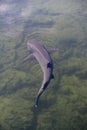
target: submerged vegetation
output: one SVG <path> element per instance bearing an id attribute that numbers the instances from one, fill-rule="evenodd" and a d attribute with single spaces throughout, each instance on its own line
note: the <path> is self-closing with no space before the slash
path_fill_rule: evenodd
<path id="1" fill-rule="evenodd" d="M 52 0 L 39 0 L 35 3 L 30 0 L 27 2 L 21 1 L 19 8 L 17 5 L 17 0 L 13 3 L 12 8 L 17 8 L 17 11 L 10 12 L 10 11 L 6 12 L 5 17 L 2 16 L 2 12 L 0 12 L 0 18 L 3 18 L 0 22 L 0 130 L 87 130 L 87 9 L 85 6 L 87 3 L 85 0 L 81 0 L 76 2 L 75 0 L 60 0 L 62 1 Z M 42 96 L 40 100 L 40 104 L 38 108 L 34 108 L 34 100 L 37 93 L 41 85 L 42 79 L 43 78 L 41 69 L 36 61 L 31 62 L 22 63 L 24 57 L 28 55 L 28 52 L 26 44 L 29 38 L 35 38 L 47 47 L 55 47 L 59 48 L 59 52 L 52 55 L 54 63 L 54 71 L 55 79 L 51 81 L 51 83 L 45 92 Z M 11 5 L 12 0 L 5 0 L 5 2 Z M 1 7 L 4 7 L 0 5 L 0 11 L 3 11 Z M 40 34 L 39 31 L 43 31 Z M 29 5 L 31 2 L 31 6 Z"/>

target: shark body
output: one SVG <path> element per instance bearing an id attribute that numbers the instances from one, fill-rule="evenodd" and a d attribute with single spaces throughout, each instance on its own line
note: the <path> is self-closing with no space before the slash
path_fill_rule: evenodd
<path id="1" fill-rule="evenodd" d="M 43 73 L 43 81 L 41 87 L 38 92 L 37 97 L 36 95 L 35 107 L 39 106 L 38 105 L 38 102 L 40 97 L 45 90 L 49 84 L 51 80 L 52 79 L 54 78 L 53 71 L 53 63 L 50 55 L 53 51 L 54 52 L 59 50 L 55 48 L 51 48 L 48 50 L 44 47 L 46 46 L 44 46 L 37 41 L 33 39 L 32 39 L 28 41 L 27 44 L 28 49 L 31 53 L 29 56 L 24 59 L 24 61 L 36 59 L 39 63 L 42 69 Z"/>

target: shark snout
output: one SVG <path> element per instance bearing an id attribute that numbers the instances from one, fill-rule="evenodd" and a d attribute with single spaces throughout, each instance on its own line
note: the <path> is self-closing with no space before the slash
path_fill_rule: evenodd
<path id="1" fill-rule="evenodd" d="M 30 50 L 30 45 L 28 41 L 27 46 L 28 50 Z"/>

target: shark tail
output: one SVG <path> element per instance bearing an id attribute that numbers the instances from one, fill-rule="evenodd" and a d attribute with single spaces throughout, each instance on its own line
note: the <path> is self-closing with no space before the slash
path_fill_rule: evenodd
<path id="1" fill-rule="evenodd" d="M 49 83 L 49 81 L 45 83 L 40 89 L 37 95 L 35 103 L 35 107 L 39 107 L 38 106 L 39 99 L 42 94 L 47 87 Z"/>

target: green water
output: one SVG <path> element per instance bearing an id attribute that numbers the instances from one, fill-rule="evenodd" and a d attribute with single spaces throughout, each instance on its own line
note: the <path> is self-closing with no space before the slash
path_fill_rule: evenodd
<path id="1" fill-rule="evenodd" d="M 0 3 L 0 130 L 87 130 L 87 1 L 85 0 L 36 0 L 26 0 L 1 0 Z M 54 71 L 55 79 L 51 81 L 47 89 L 42 96 L 40 100 L 38 109 L 35 109 L 34 106 L 35 102 L 34 101 L 37 93 L 41 85 L 43 78 L 43 74 L 40 67 L 38 63 L 34 61 L 30 63 L 31 62 L 22 63 L 23 59 L 29 54 L 26 44 L 31 37 L 38 40 L 47 47 L 54 47 L 59 48 L 59 52 L 52 55 L 52 58 L 54 62 Z"/>

